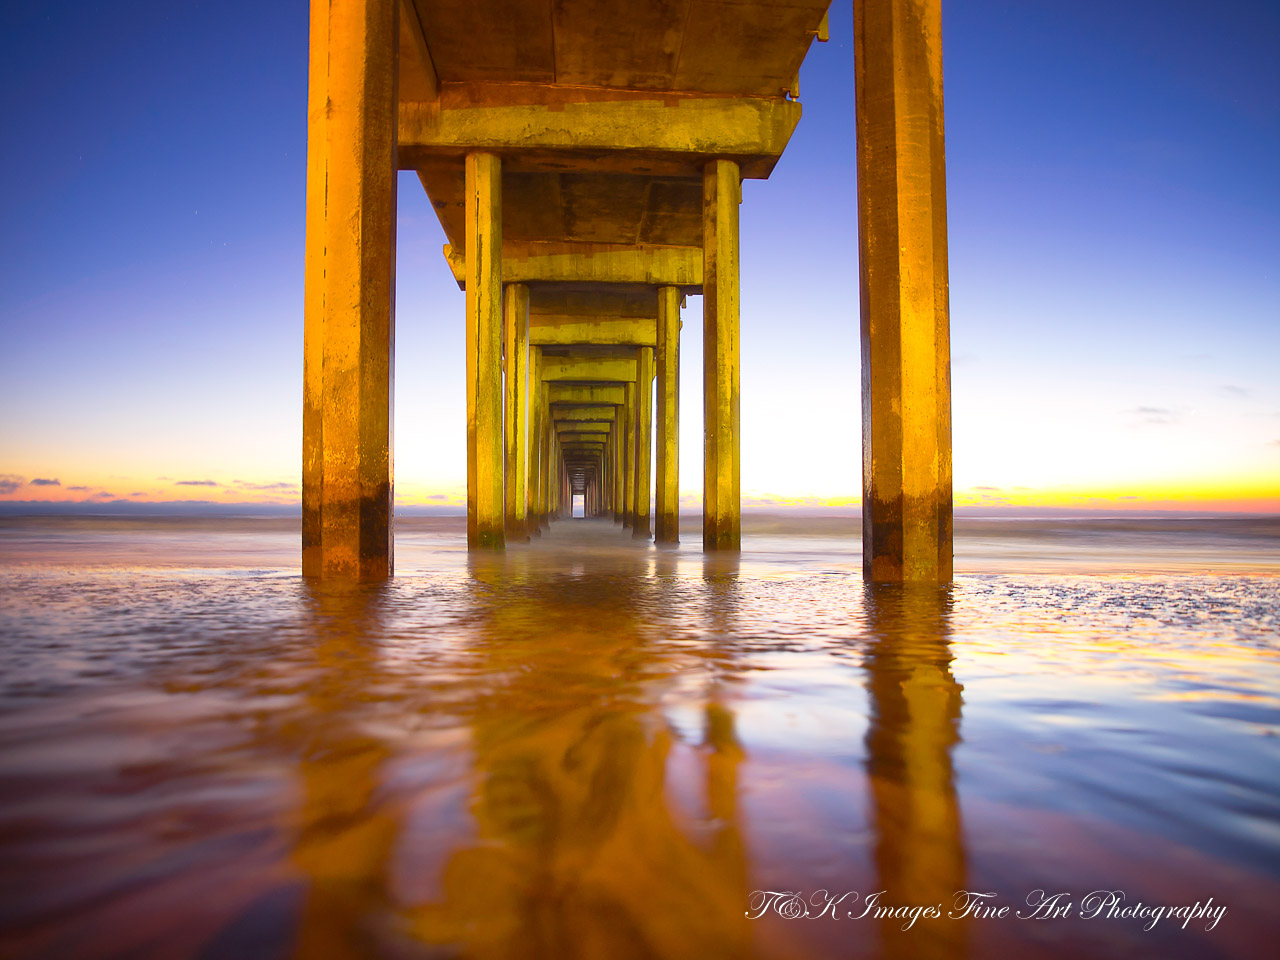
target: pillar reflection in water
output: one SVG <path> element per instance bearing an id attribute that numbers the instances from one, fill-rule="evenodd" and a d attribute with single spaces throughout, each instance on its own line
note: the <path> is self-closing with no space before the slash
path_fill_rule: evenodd
<path id="1" fill-rule="evenodd" d="M 669 758 L 679 746 L 654 694 L 682 667 L 651 626 L 654 607 L 663 603 L 661 582 L 639 575 L 622 561 L 589 563 L 580 575 L 520 569 L 537 559 L 514 552 L 504 557 L 472 557 L 470 568 L 477 624 L 471 653 L 477 686 L 470 719 L 474 782 L 471 795 L 476 841 L 454 853 L 444 870 L 442 902 L 416 908 L 416 933 L 423 939 L 477 958 L 557 957 L 748 957 L 743 856 L 736 835 L 736 765 L 740 757 L 729 711 L 716 703 L 705 708 L 705 771 L 710 831 L 693 830 L 669 807 Z"/>
<path id="2" fill-rule="evenodd" d="M 340 960 L 376 955 L 379 918 L 387 918 L 387 870 L 399 829 L 399 812 L 379 797 L 390 748 L 364 729 L 364 714 L 381 683 L 376 637 L 381 636 L 386 584 L 323 580 L 303 584 L 314 625 L 314 640 L 305 680 L 306 710 L 295 731 L 280 731 L 282 738 L 296 742 L 302 796 L 291 860 L 304 879 L 305 891 L 295 943 L 295 955 L 320 960 Z"/>
<path id="3" fill-rule="evenodd" d="M 867 584 L 865 598 L 870 644 L 865 662 L 871 714 L 867 740 L 867 767 L 871 792 L 876 868 L 887 905 L 941 905 L 944 913 L 951 908 L 955 892 L 965 887 L 966 865 L 951 754 L 959 738 L 963 687 L 952 676 L 949 637 L 950 587 L 931 584 Z M 904 932 L 899 919 L 882 921 L 885 957 L 953 958 L 965 955 L 965 922 L 945 918 L 920 921 Z"/>

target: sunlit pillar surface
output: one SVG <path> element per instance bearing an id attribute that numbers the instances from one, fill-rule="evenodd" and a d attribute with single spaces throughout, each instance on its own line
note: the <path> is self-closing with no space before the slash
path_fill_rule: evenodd
<path id="1" fill-rule="evenodd" d="M 514 283 L 506 286 L 504 296 L 505 409 L 504 426 L 506 466 L 505 487 L 505 525 L 507 539 L 528 540 L 527 515 L 528 439 L 527 435 L 528 357 L 528 326 L 529 288 L 526 284 Z"/>
<path id="2" fill-rule="evenodd" d="M 392 573 L 394 299 L 397 153 L 397 36 L 399 8 L 395 0 L 314 0 L 311 6 L 305 259 L 302 567 L 306 576 L 381 577 Z"/>
<path id="3" fill-rule="evenodd" d="M 862 363 L 864 577 L 877 581 L 946 581 L 952 578 L 952 474 L 947 253 L 940 0 L 854 0 L 854 16 Z"/>
<path id="4" fill-rule="evenodd" d="M 633 527 L 635 521 L 636 475 L 636 417 L 637 399 L 636 382 L 630 382 L 624 385 L 624 494 L 623 523 L 624 527 Z"/>
<path id="5" fill-rule="evenodd" d="M 739 217 L 740 185 L 738 164 L 717 159 L 705 165 L 703 182 L 704 306 L 704 512 L 703 546 L 705 550 L 740 549 L 739 340 Z"/>
<path id="6" fill-rule="evenodd" d="M 657 379 L 656 394 L 656 494 L 655 541 L 662 543 L 677 543 L 679 538 L 679 377 L 680 293 L 677 287 L 663 287 L 659 289 L 658 305 L 656 371 Z"/>
<path id="7" fill-rule="evenodd" d="M 501 346 L 502 330 L 501 232 L 501 162 L 494 154 L 469 153 L 465 161 L 467 381 L 468 499 L 468 545 L 473 548 L 502 548 L 504 544 L 504 508 Z"/>
<path id="8" fill-rule="evenodd" d="M 467 297 L 467 547 L 503 547 L 502 394 L 502 161 L 492 154 L 466 154 Z"/>
<path id="9" fill-rule="evenodd" d="M 651 532 L 651 489 L 653 400 L 654 352 L 653 347 L 640 347 L 637 368 L 636 496 L 633 536 L 647 540 Z"/>

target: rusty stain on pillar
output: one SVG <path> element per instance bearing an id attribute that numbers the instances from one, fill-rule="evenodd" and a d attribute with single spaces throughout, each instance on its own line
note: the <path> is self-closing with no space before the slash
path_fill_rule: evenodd
<path id="1" fill-rule="evenodd" d="M 302 569 L 305 576 L 376 578 L 392 574 L 393 449 L 392 434 L 397 147 L 397 36 L 399 7 L 395 0 L 312 0 L 310 30 L 305 261 Z"/>
<path id="2" fill-rule="evenodd" d="M 633 537 L 647 540 L 651 532 L 651 489 L 654 356 L 654 350 L 650 347 L 640 347 L 637 370 L 636 493 L 634 512 Z"/>
<path id="3" fill-rule="evenodd" d="M 738 164 L 716 159 L 705 166 L 703 179 L 704 309 L 704 489 L 703 550 L 736 550 L 740 548 L 739 333 L 739 205 L 741 196 Z"/>
<path id="4" fill-rule="evenodd" d="M 855 0 L 855 65 L 862 360 L 864 577 L 874 581 L 949 581 L 952 576 L 952 477 L 948 281 L 940 0 Z"/>
<path id="5" fill-rule="evenodd" d="M 504 293 L 505 408 L 504 415 L 505 461 L 505 537 L 518 541 L 528 541 L 527 525 L 528 432 L 527 417 L 529 329 L 528 325 L 529 289 L 524 283 L 507 284 Z"/>
<path id="6" fill-rule="evenodd" d="M 501 351 L 502 323 L 501 237 L 502 233 L 501 160 L 491 153 L 469 153 L 465 158 L 466 212 L 466 302 L 468 505 L 468 546 L 474 548 L 504 548 L 504 502 Z"/>
<path id="7" fill-rule="evenodd" d="M 659 543 L 677 543 L 679 538 L 679 342 L 681 325 L 680 314 L 680 293 L 678 288 L 668 286 L 659 289 L 656 361 L 656 494 L 655 541 Z"/>

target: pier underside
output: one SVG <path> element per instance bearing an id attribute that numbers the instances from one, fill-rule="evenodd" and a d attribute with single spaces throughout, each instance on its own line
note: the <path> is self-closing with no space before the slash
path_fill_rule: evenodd
<path id="1" fill-rule="evenodd" d="M 304 572 L 313 575 L 383 576 L 391 572 L 392 464 L 390 450 L 396 170 L 415 170 L 445 235 L 444 262 L 466 295 L 468 543 L 479 550 L 537 536 L 581 495 L 587 516 L 611 517 L 635 537 L 669 544 L 679 539 L 679 313 L 687 295 L 703 296 L 703 548 L 736 551 L 741 542 L 739 221 L 743 179 L 768 179 L 800 121 L 798 71 L 814 39 L 826 40 L 826 0 L 625 4 L 591 0 L 313 0 L 309 145 L 306 410 L 304 421 Z M 951 567 L 950 414 L 939 0 L 857 0 L 855 33 L 863 363 L 864 552 L 869 579 L 949 579 Z M 829 426 L 835 438 L 846 436 L 856 418 L 836 411 Z"/>

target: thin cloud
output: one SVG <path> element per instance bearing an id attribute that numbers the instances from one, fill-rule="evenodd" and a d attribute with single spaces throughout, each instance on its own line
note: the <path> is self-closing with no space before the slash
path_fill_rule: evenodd
<path id="1" fill-rule="evenodd" d="M 443 501 L 448 499 L 447 495 L 443 494 L 433 494 L 429 495 L 427 499 L 437 501 Z"/>
<path id="2" fill-rule="evenodd" d="M 60 480 L 56 478 L 35 478 L 30 481 L 30 486 L 61 486 Z"/>
<path id="3" fill-rule="evenodd" d="M 1250 389 L 1236 385 L 1230 384 L 1220 386 L 1220 392 L 1228 396 L 1241 399 L 1251 399 L 1253 394 Z"/>
<path id="4" fill-rule="evenodd" d="M 78 485 L 76 486 L 72 486 L 65 488 L 69 491 L 78 492 L 85 492 L 90 491 L 91 487 Z"/>
<path id="5" fill-rule="evenodd" d="M 215 487 L 219 485 L 217 482 L 210 480 L 183 480 L 181 481 L 176 481 L 174 485 L 185 486 L 192 486 Z"/>
<path id="6" fill-rule="evenodd" d="M 0 477 L 0 494 L 10 494 L 25 485 L 25 478 L 17 475 L 3 474 Z"/>
<path id="7" fill-rule="evenodd" d="M 1132 411 L 1143 418 L 1142 422 L 1146 424 L 1171 424 L 1178 420 L 1180 414 L 1169 408 L 1143 405 L 1136 408 Z"/>
<path id="8" fill-rule="evenodd" d="M 982 485 L 971 488 L 974 490 L 979 491 L 1002 492 L 1002 488 L 995 486 Z"/>
<path id="9" fill-rule="evenodd" d="M 289 482 L 277 482 L 261 484 L 237 480 L 233 482 L 238 486 L 244 489 L 261 491 L 282 490 L 290 490 L 297 489 L 298 484 Z"/>

